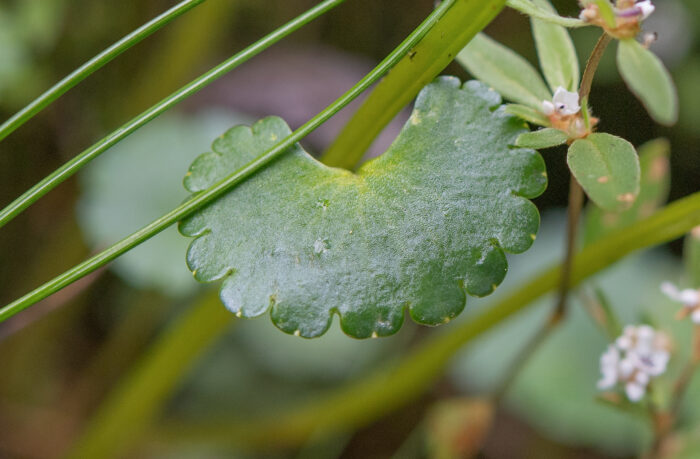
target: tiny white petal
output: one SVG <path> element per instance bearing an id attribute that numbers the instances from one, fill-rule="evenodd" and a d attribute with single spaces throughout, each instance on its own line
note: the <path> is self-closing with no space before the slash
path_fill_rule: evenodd
<path id="1" fill-rule="evenodd" d="M 696 324 L 700 324 L 700 308 L 696 308 L 698 309 L 694 309 L 691 315 L 691 320 Z"/>
<path id="2" fill-rule="evenodd" d="M 680 302 L 688 306 L 692 306 L 700 302 L 700 293 L 698 290 L 690 289 L 686 289 L 682 290 L 678 289 L 675 285 L 669 282 L 665 282 L 661 284 L 661 289 L 667 296 L 675 301 Z"/>
<path id="3" fill-rule="evenodd" d="M 555 107 L 553 103 L 549 101 L 543 101 L 542 103 L 542 107 L 543 113 L 547 116 L 548 116 L 552 115 L 555 111 Z"/>
<path id="4" fill-rule="evenodd" d="M 618 337 L 615 342 L 618 348 L 622 350 L 629 350 L 632 346 L 632 338 L 628 336 L 624 335 L 619 337 Z"/>
<path id="5" fill-rule="evenodd" d="M 638 372 L 635 376 L 634 381 L 638 384 L 644 386 L 645 386 L 649 383 L 650 377 L 647 373 L 643 372 Z"/>
<path id="6" fill-rule="evenodd" d="M 645 392 L 645 387 L 635 382 L 631 382 L 625 385 L 625 391 L 627 396 L 630 401 L 636 402 L 640 400 L 644 396 Z"/>
<path id="7" fill-rule="evenodd" d="M 643 20 L 644 20 L 648 17 L 654 12 L 655 8 L 656 7 L 652 4 L 651 0 L 645 0 L 640 2 L 635 5 L 641 11 L 642 19 Z"/>
<path id="8" fill-rule="evenodd" d="M 562 87 L 558 87 L 555 92 L 552 101 L 558 112 L 563 115 L 566 116 L 575 114 L 579 112 L 581 108 L 579 104 L 579 94 L 576 92 L 570 92 Z"/>
<path id="9" fill-rule="evenodd" d="M 631 356 L 624 359 L 619 363 L 619 367 L 620 375 L 624 378 L 628 378 L 632 374 L 636 367 L 635 362 Z"/>

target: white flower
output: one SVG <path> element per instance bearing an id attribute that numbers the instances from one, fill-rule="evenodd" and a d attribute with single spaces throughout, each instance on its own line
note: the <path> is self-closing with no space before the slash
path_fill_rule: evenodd
<path id="1" fill-rule="evenodd" d="M 645 0 L 637 3 L 634 7 L 638 8 L 642 17 L 641 19 L 644 20 L 651 15 L 655 11 L 655 7 L 650 0 Z"/>
<path id="2" fill-rule="evenodd" d="M 573 115 L 579 112 L 581 108 L 579 104 L 579 95 L 575 92 L 569 92 L 562 87 L 558 87 L 555 92 L 552 101 L 543 101 L 542 104 L 543 111 L 545 115 L 550 116 L 556 113 L 562 116 L 566 116 Z"/>
<path id="3" fill-rule="evenodd" d="M 661 290 L 670 298 L 675 301 L 682 303 L 685 309 L 684 314 L 691 316 L 691 320 L 696 324 L 700 324 L 700 290 L 690 289 L 685 289 L 681 290 L 673 284 L 669 282 L 663 282 L 661 285 Z"/>
<path id="4" fill-rule="evenodd" d="M 617 17 L 630 18 L 641 16 L 640 19 L 642 21 L 646 19 L 655 11 L 655 7 L 650 0 L 645 0 L 636 3 L 633 7 L 622 10 L 617 10 L 616 13 Z"/>
<path id="5" fill-rule="evenodd" d="M 599 389 L 609 389 L 618 384 L 623 385 L 627 398 L 634 402 L 639 401 L 644 395 L 651 378 L 657 377 L 665 372 L 670 357 L 668 340 L 664 334 L 656 331 L 648 325 L 641 325 L 637 326 L 626 326 L 621 336 L 616 339 L 614 343 L 610 345 L 600 359 L 600 368 L 602 376 L 597 385 Z"/>

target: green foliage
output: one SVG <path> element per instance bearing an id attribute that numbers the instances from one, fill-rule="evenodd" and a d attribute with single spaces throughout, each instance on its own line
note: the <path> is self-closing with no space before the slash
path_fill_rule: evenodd
<path id="1" fill-rule="evenodd" d="M 521 134 L 516 140 L 515 145 L 524 148 L 543 149 L 558 146 L 564 144 L 569 139 L 566 133 L 558 129 L 550 128 L 545 128 L 536 131 L 528 132 Z"/>
<path id="2" fill-rule="evenodd" d="M 635 222 L 649 216 L 665 203 L 668 196 L 670 185 L 669 163 L 670 145 L 666 139 L 658 139 L 646 143 L 639 148 L 640 173 L 640 193 L 631 208 L 621 212 L 607 212 L 591 203 L 587 208 L 584 226 L 584 243 L 589 245 L 612 231 L 629 226 Z"/>
<path id="3" fill-rule="evenodd" d="M 551 99 L 551 94 L 538 72 L 528 61 L 508 48 L 495 41 L 481 32 L 458 54 L 457 61 L 469 71 L 476 78 L 488 84 L 497 91 L 506 99 L 540 110 L 542 105 L 542 101 Z"/>
<path id="4" fill-rule="evenodd" d="M 686 237 L 684 245 L 684 258 L 686 269 L 686 271 L 691 287 L 696 288 L 700 288 L 700 226 L 698 226 Z"/>
<path id="5" fill-rule="evenodd" d="M 569 149 L 567 160 L 570 170 L 590 198 L 601 208 L 610 211 L 617 211 L 629 208 L 634 202 L 639 193 L 640 185 L 640 168 L 637 154 L 633 146 L 624 139 L 606 133 L 595 133 L 584 139 L 576 140 Z"/>
<path id="6" fill-rule="evenodd" d="M 678 120 L 678 98 L 672 78 L 660 59 L 634 39 L 620 40 L 617 56 L 617 60 L 619 71 L 629 88 L 644 105 L 651 117 L 660 124 L 671 125 Z"/>
<path id="7" fill-rule="evenodd" d="M 593 4 L 594 3 L 598 6 L 600 14 L 606 23 L 610 28 L 616 28 L 617 22 L 615 12 L 613 7 L 609 0 L 594 0 Z"/>
<path id="8" fill-rule="evenodd" d="M 333 313 L 339 314 L 342 330 L 357 338 L 395 334 L 403 321 L 405 308 L 415 321 L 432 326 L 450 321 L 465 307 L 465 292 L 478 296 L 488 295 L 504 278 L 507 266 L 503 251 L 519 253 L 530 247 L 538 227 L 537 209 L 527 199 L 541 194 L 546 184 L 543 161 L 535 151 L 508 148 L 523 131 L 521 122 L 503 113 L 498 94 L 477 82 L 468 82 L 460 89 L 459 80 L 446 76 L 427 86 L 418 97 L 415 110 L 397 140 L 384 155 L 364 165 L 356 175 L 344 170 L 329 168 L 307 155 L 298 144 L 277 162 L 203 210 L 182 222 L 181 233 L 196 237 L 188 252 L 188 264 L 198 280 L 207 282 L 224 279 L 220 297 L 229 309 L 243 317 L 256 317 L 270 310 L 273 322 L 284 331 L 311 338 L 327 331 Z M 267 118 L 250 128 L 237 126 L 215 141 L 212 151 L 194 161 L 184 185 L 195 194 L 243 165 L 289 134 L 289 129 L 279 118 Z"/>
<path id="9" fill-rule="evenodd" d="M 580 19 L 560 16 L 548 8 L 541 7 L 540 4 L 535 5 L 529 0 L 508 0 L 507 3 L 508 6 L 534 18 L 554 24 L 566 27 L 582 27 L 588 25 Z"/>
<path id="10" fill-rule="evenodd" d="M 539 19 L 531 18 L 532 30 L 541 69 L 552 92 L 561 87 L 569 91 L 576 91 L 579 85 L 580 75 L 579 63 L 575 48 L 568 32 L 564 27 Z M 547 0 L 535 0 L 536 5 L 544 10 L 557 13 Z"/>
<path id="11" fill-rule="evenodd" d="M 175 113 L 165 114 L 111 149 L 80 175 L 82 194 L 77 209 L 80 226 L 91 247 L 96 250 L 131 232 L 180 203 L 187 195 L 180 183 L 181 171 L 187 167 L 199 153 L 206 150 L 212 137 L 233 124 L 247 122 L 247 118 L 220 110 L 210 110 L 187 116 Z M 133 287 L 157 289 L 172 298 L 192 293 L 197 286 L 181 257 L 187 245 L 175 229 L 171 228 L 119 258 L 110 267 Z"/>
<path id="12" fill-rule="evenodd" d="M 528 106 L 517 104 L 507 104 L 505 110 L 508 113 L 518 117 L 532 124 L 540 126 L 550 126 L 550 120 L 539 110 L 537 110 Z"/>

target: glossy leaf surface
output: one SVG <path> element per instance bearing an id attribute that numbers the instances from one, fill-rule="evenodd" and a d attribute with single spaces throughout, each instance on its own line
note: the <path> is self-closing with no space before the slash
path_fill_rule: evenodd
<path id="1" fill-rule="evenodd" d="M 617 56 L 618 67 L 621 75 L 630 89 L 643 104 L 652 118 L 659 123 L 665 125 L 672 125 L 677 121 L 679 108 L 677 92 L 669 72 L 657 56 L 633 39 L 620 40 Z"/>
<path id="2" fill-rule="evenodd" d="M 457 61 L 469 71 L 476 78 L 490 85 L 506 99 L 540 110 L 544 100 L 550 100 L 552 96 L 537 70 L 525 59 L 510 49 L 502 45 L 481 32 L 475 36 L 472 40 L 457 56 Z"/>
<path id="3" fill-rule="evenodd" d="M 576 140 L 569 149 L 567 160 L 570 170 L 588 195 L 599 207 L 609 211 L 619 211 L 629 208 L 635 201 L 640 189 L 640 168 L 637 154 L 633 146 L 626 140 L 609 134 L 601 133 L 595 133 L 584 139 Z"/>
<path id="4" fill-rule="evenodd" d="M 181 233 L 196 237 L 188 250 L 188 264 L 199 281 L 223 280 L 221 299 L 230 310 L 243 317 L 257 317 L 270 310 L 273 322 L 284 331 L 306 337 L 322 335 L 329 327 L 333 314 L 339 314 L 342 329 L 351 336 L 362 338 L 392 334 L 400 328 L 406 308 L 416 322 L 432 325 L 448 322 L 465 307 L 465 292 L 477 296 L 488 295 L 503 279 L 507 268 L 504 251 L 519 253 L 531 246 L 539 221 L 537 210 L 527 199 L 540 195 L 546 184 L 543 159 L 533 150 L 509 148 L 523 131 L 522 122 L 498 109 L 500 96 L 479 82 L 468 82 L 462 88 L 457 78 L 443 77 L 428 85 L 419 95 L 413 115 L 387 153 L 364 165 L 357 174 L 323 165 L 304 152 L 300 146 L 199 213 L 182 222 Z M 213 152 L 202 155 L 193 164 L 184 183 L 188 190 L 197 193 L 266 150 L 291 132 L 280 118 L 262 119 L 252 127 L 236 126 L 214 142 Z"/>
<path id="5" fill-rule="evenodd" d="M 639 220 L 648 217 L 666 202 L 669 193 L 670 183 L 669 165 L 670 145 L 666 139 L 658 139 L 646 143 L 639 148 L 639 155 L 641 175 L 639 196 L 631 208 L 621 212 L 607 212 L 590 203 L 586 212 L 584 238 L 585 244 L 591 243 L 603 237 L 612 231 L 628 226 Z"/>

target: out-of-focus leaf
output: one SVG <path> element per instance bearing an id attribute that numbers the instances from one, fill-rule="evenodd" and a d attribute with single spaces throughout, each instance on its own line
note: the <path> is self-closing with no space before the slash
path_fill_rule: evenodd
<path id="1" fill-rule="evenodd" d="M 570 170 L 587 194 L 599 207 L 609 211 L 620 211 L 628 208 L 633 204 L 639 193 L 640 185 L 640 169 L 638 156 L 633 146 L 627 140 L 605 133 L 595 133 L 584 139 L 576 140 L 569 149 L 567 160 Z"/>
<path id="2" fill-rule="evenodd" d="M 552 92 L 561 87 L 569 91 L 577 91 L 579 85 L 580 75 L 579 63 L 575 48 L 568 32 L 564 27 L 550 23 L 540 19 L 531 18 L 532 30 L 541 69 Z M 535 4 L 541 9 L 556 13 L 548 0 L 534 0 Z"/>
<path id="3" fill-rule="evenodd" d="M 507 104 L 505 110 L 508 113 L 518 117 L 532 124 L 547 127 L 551 124 L 548 118 L 540 111 L 525 105 L 515 104 Z"/>
<path id="4" fill-rule="evenodd" d="M 220 110 L 213 110 L 192 116 L 165 114 L 109 150 L 81 173 L 82 196 L 78 204 L 79 223 L 87 240 L 96 251 L 132 232 L 180 203 L 187 195 L 180 185 L 181 172 L 201 152 L 206 150 L 212 137 L 233 124 L 247 121 L 244 117 Z M 193 279 L 181 257 L 188 243 L 173 229 L 167 230 L 116 260 L 110 267 L 130 284 L 139 288 L 152 288 L 174 297 L 191 293 L 199 285 Z"/>
<path id="5" fill-rule="evenodd" d="M 636 200 L 630 209 L 620 212 L 607 212 L 594 205 L 589 205 L 586 211 L 584 227 L 584 243 L 589 244 L 599 239 L 613 230 L 628 226 L 641 219 L 649 216 L 665 203 L 670 189 L 669 159 L 670 151 L 670 143 L 665 139 L 657 139 L 644 144 L 639 149 L 640 173 L 640 192 Z"/>
<path id="6" fill-rule="evenodd" d="M 478 454 L 491 427 L 494 416 L 494 407 L 492 402 L 487 399 L 469 398 L 455 398 L 440 401 L 431 407 L 426 416 L 426 444 L 429 457 L 435 459 L 465 459 L 473 457 Z"/>
<path id="7" fill-rule="evenodd" d="M 448 322 L 464 309 L 466 293 L 478 296 L 490 294 L 506 275 L 505 251 L 519 254 L 531 245 L 539 223 L 536 207 L 526 199 L 539 195 L 546 185 L 543 160 L 535 151 L 509 148 L 523 129 L 521 121 L 502 113 L 499 94 L 474 80 L 461 87 L 458 79 L 444 76 L 429 85 L 419 94 L 413 114 L 387 153 L 365 164 L 357 174 L 324 166 L 295 145 L 284 157 L 180 224 L 182 234 L 196 237 L 188 251 L 188 264 L 198 280 L 208 282 L 223 279 L 221 298 L 227 307 L 241 317 L 257 317 L 270 310 L 273 322 L 283 331 L 306 337 L 320 336 L 329 328 L 333 313 L 339 315 L 342 329 L 351 336 L 363 338 L 393 334 L 400 328 L 406 308 L 416 322 L 432 325 Z M 192 164 L 184 185 L 193 193 L 201 191 L 266 151 L 291 132 L 280 118 L 267 118 L 251 127 L 236 126 L 213 143 L 213 152 L 201 156 Z"/>
<path id="8" fill-rule="evenodd" d="M 690 234 L 686 237 L 684 245 L 684 258 L 687 274 L 692 287 L 695 288 L 700 288 L 700 225 L 692 230 Z"/>
<path id="9" fill-rule="evenodd" d="M 617 55 L 618 67 L 621 75 L 632 92 L 644 105 L 651 117 L 660 124 L 673 125 L 678 120 L 678 98 L 672 78 L 660 59 L 634 39 L 620 40 Z"/>
<path id="10" fill-rule="evenodd" d="M 521 134 L 516 140 L 515 145 L 524 148 L 543 149 L 558 146 L 564 144 L 568 140 L 568 136 L 562 130 L 551 128 L 546 128 Z"/>
<path id="11" fill-rule="evenodd" d="M 506 99 L 540 110 L 542 106 L 542 101 L 551 99 L 551 94 L 538 72 L 528 61 L 508 48 L 495 41 L 481 32 L 475 36 L 472 40 L 457 56 L 457 61 L 469 71 L 473 76 L 489 85 L 497 91 Z"/>

